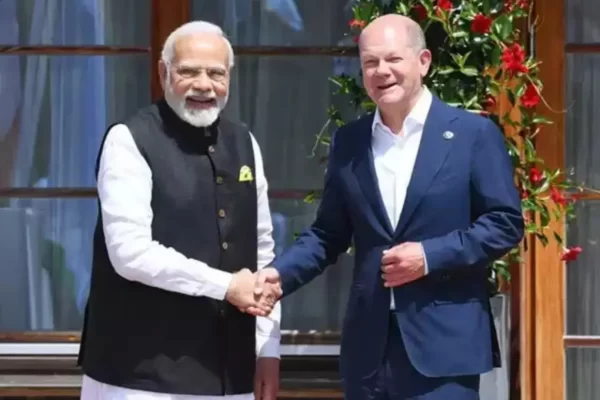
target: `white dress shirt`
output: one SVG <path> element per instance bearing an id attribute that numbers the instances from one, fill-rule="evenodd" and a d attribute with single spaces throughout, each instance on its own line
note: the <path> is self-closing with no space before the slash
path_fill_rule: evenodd
<path id="1" fill-rule="evenodd" d="M 419 148 L 425 123 L 432 101 L 432 93 L 425 87 L 419 99 L 404 121 L 401 132 L 393 132 L 382 121 L 379 109 L 375 112 L 372 125 L 372 148 L 375 170 L 381 195 L 391 226 L 395 229 L 400 218 Z M 391 299 L 391 309 L 395 309 L 394 298 L 392 294 Z"/>
<path id="2" fill-rule="evenodd" d="M 151 228 L 153 213 L 151 206 L 152 180 L 152 171 L 139 151 L 129 130 L 124 124 L 114 126 L 108 133 L 100 159 L 98 178 L 98 191 L 101 207 L 106 244 L 111 262 L 117 273 L 127 279 L 165 290 L 193 296 L 205 296 L 222 301 L 232 278 L 230 273 L 213 268 L 200 260 L 190 259 L 172 248 L 168 248 L 152 239 Z M 253 399 L 253 394 L 246 394 L 230 396 L 201 396 L 175 395 L 141 391 L 108 385 L 83 376 L 81 400 L 190 400 L 233 399 L 242 400 Z M 259 145 L 252 135 L 255 164 L 255 176 L 257 188 L 258 218 L 257 228 L 258 238 L 258 269 L 263 268 L 271 263 L 274 257 L 274 242 L 272 236 L 272 224 L 268 200 L 268 185 L 264 173 L 263 162 Z M 256 357 L 279 357 L 281 308 L 278 302 L 269 317 L 258 317 L 256 327 Z"/>

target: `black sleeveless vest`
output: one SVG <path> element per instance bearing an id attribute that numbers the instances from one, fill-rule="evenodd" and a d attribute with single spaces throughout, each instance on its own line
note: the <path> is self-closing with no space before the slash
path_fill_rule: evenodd
<path id="1" fill-rule="evenodd" d="M 126 388 L 174 394 L 205 395 L 226 395 L 252 392 L 255 364 L 255 318 L 239 311 L 228 303 L 204 297 L 194 297 L 163 290 L 125 279 L 116 273 L 109 260 L 99 210 L 94 239 L 94 252 L 90 294 L 86 310 L 79 360 L 85 374 L 101 382 Z M 153 240 L 190 258 L 202 261 L 214 268 L 231 272 L 246 268 L 255 270 L 257 262 L 257 197 L 255 179 L 246 179 L 254 173 L 254 155 L 249 131 L 245 128 L 221 118 L 209 128 L 197 128 L 183 122 L 162 99 L 125 121 L 141 153 L 152 171 L 153 183 L 151 206 L 154 214 L 152 225 Z"/>

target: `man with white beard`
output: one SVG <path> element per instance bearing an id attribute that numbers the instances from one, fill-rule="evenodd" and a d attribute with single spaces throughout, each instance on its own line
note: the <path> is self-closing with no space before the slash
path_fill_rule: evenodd
<path id="1" fill-rule="evenodd" d="M 166 40 L 159 65 L 164 98 L 108 129 L 97 162 L 97 177 L 99 213 L 95 232 L 92 278 L 83 331 L 79 361 L 84 373 L 81 400 L 129 400 L 253 399 L 275 400 L 278 389 L 279 373 L 280 308 L 276 300 L 282 293 L 273 285 L 261 297 L 253 292 L 255 279 L 252 271 L 242 267 L 263 268 L 273 260 L 272 226 L 260 149 L 252 134 L 242 125 L 229 121 L 220 115 L 227 102 L 231 67 L 235 64 L 233 50 L 220 28 L 210 23 L 197 21 L 179 27 Z"/>

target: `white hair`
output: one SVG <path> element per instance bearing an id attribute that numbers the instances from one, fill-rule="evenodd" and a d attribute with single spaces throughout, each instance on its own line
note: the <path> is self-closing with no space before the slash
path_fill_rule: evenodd
<path id="1" fill-rule="evenodd" d="M 425 50 L 427 46 L 425 35 L 423 30 L 420 25 L 416 24 L 412 25 L 409 25 L 408 30 L 413 47 L 418 51 Z"/>
<path id="2" fill-rule="evenodd" d="M 181 26 L 172 32 L 167 38 L 163 46 L 161 57 L 165 63 L 170 64 L 174 58 L 175 46 L 177 39 L 190 35 L 201 33 L 210 33 L 218 35 L 224 39 L 228 50 L 229 68 L 234 67 L 234 54 L 232 46 L 230 42 L 223 31 L 219 26 L 209 22 L 203 21 L 191 21 Z"/>

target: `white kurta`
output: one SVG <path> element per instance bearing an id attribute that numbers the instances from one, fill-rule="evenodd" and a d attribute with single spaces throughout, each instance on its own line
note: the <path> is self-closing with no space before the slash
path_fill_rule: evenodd
<path id="1" fill-rule="evenodd" d="M 127 279 L 162 289 L 192 296 L 206 296 L 223 301 L 231 279 L 231 274 L 212 268 L 200 260 L 189 259 L 175 250 L 152 240 L 151 229 L 153 214 L 151 207 L 152 171 L 139 151 L 129 130 L 124 124 L 114 125 L 108 133 L 100 159 L 98 178 L 98 189 L 107 247 L 111 262 L 117 272 Z M 254 399 L 252 394 L 229 396 L 199 396 L 177 395 L 140 391 L 108 385 L 83 376 L 81 400 L 193 400 L 230 399 L 239 400 Z M 272 236 L 272 225 L 267 192 L 268 186 L 264 171 L 261 152 L 256 139 L 252 137 L 255 162 L 255 176 L 257 187 L 258 219 L 257 227 L 258 239 L 258 269 L 262 268 L 271 263 L 274 257 L 274 242 Z M 257 357 L 279 357 L 281 308 L 279 302 L 269 317 L 257 317 L 256 340 Z"/>

